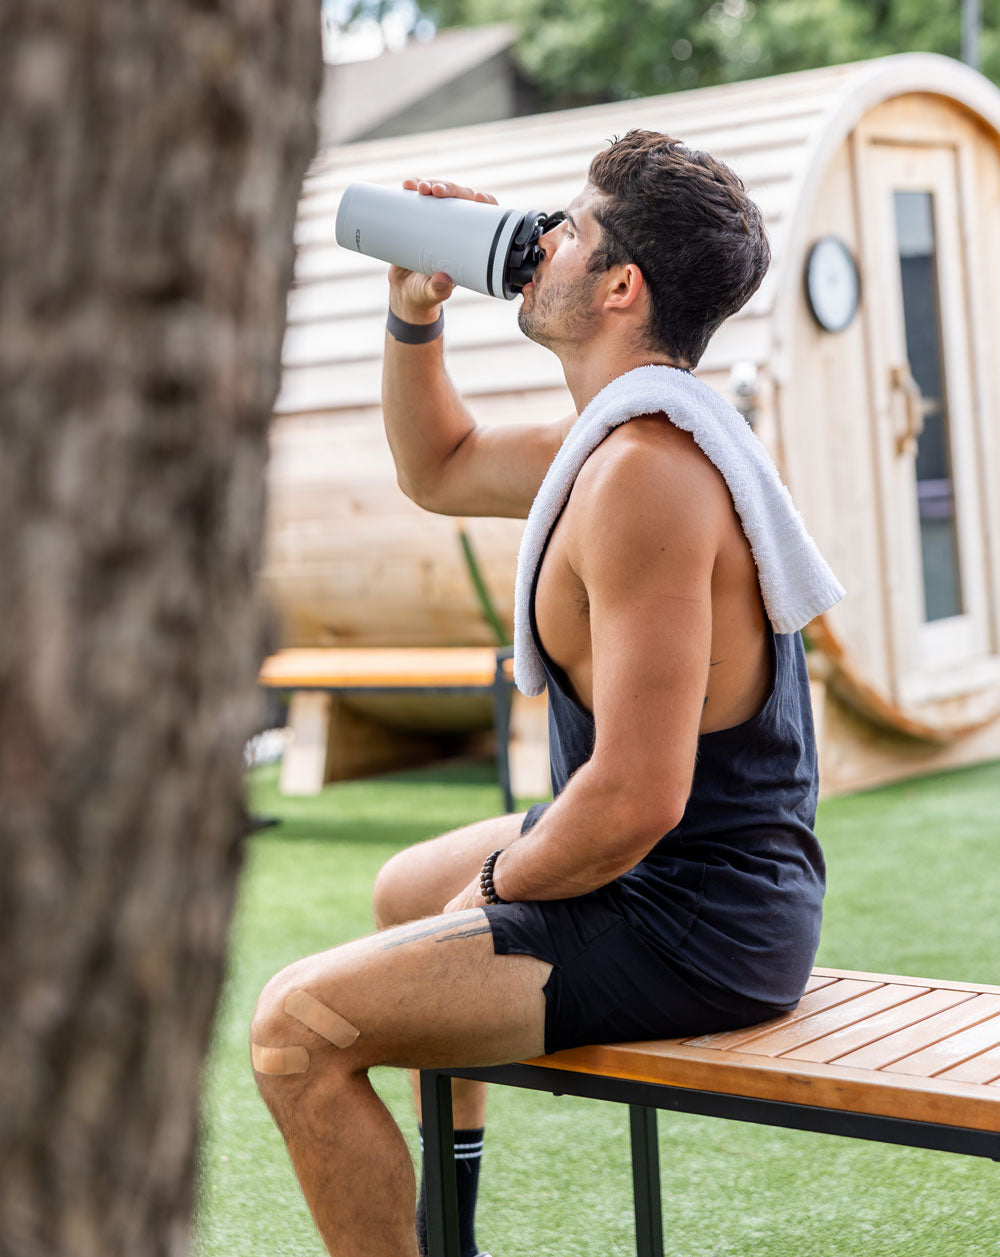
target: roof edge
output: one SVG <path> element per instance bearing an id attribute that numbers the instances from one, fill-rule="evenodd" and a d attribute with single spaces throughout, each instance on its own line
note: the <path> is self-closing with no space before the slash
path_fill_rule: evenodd
<path id="1" fill-rule="evenodd" d="M 897 96 L 913 93 L 943 96 L 967 108 L 1000 137 L 1000 89 L 979 72 L 957 60 L 936 53 L 902 53 L 858 63 L 858 72 L 844 81 L 842 98 L 825 119 L 794 185 L 788 202 L 795 208 L 784 243 L 781 275 L 772 306 L 773 362 L 776 380 L 787 382 L 787 356 L 796 303 L 801 287 L 801 270 L 806 248 L 806 234 L 819 190 L 821 176 L 837 148 L 846 141 L 863 116 L 878 105 Z"/>

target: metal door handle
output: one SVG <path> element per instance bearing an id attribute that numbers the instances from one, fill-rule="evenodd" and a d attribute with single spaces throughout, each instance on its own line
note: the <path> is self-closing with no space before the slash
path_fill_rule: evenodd
<path id="1" fill-rule="evenodd" d="M 904 428 L 896 433 L 895 440 L 897 456 L 916 455 L 918 439 L 924 429 L 925 403 L 919 386 L 913 376 L 909 364 L 893 366 L 891 373 L 891 384 L 893 389 L 902 391 L 904 395 L 906 420 Z"/>

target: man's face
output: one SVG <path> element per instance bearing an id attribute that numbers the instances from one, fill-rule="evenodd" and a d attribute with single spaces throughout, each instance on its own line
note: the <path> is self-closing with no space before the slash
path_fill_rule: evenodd
<path id="1" fill-rule="evenodd" d="M 588 270 L 589 256 L 601 239 L 601 229 L 590 209 L 599 195 L 588 183 L 565 211 L 566 218 L 541 237 L 539 244 L 542 256 L 531 283 L 525 287 L 518 317 L 519 327 L 526 336 L 552 349 L 583 341 L 598 322 L 600 310 L 596 298 L 597 288 L 603 277 Z"/>

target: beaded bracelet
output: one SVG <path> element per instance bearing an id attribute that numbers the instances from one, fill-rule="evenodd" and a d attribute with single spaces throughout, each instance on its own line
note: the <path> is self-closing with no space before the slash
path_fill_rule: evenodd
<path id="1" fill-rule="evenodd" d="M 501 848 L 491 853 L 486 859 L 483 864 L 480 876 L 480 890 L 483 897 L 488 904 L 503 904 L 508 902 L 500 897 L 496 892 L 493 881 L 493 873 L 496 862 L 503 849 Z"/>

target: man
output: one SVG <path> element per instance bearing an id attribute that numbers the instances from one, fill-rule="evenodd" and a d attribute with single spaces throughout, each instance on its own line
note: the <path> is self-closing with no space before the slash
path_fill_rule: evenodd
<path id="1" fill-rule="evenodd" d="M 816 760 L 801 639 L 771 631 L 753 558 L 724 478 L 687 433 L 655 413 L 617 427 L 586 460 L 549 538 L 532 586 L 533 632 L 548 682 L 555 801 L 528 813 L 476 823 L 395 856 L 377 878 L 374 907 L 381 933 L 301 961 L 274 978 L 261 997 L 251 1034 L 259 1087 L 281 1129 L 318 1228 L 335 1257 L 414 1257 L 414 1179 L 403 1137 L 368 1083 L 367 1068 L 382 1063 L 412 1068 L 508 1062 L 576 1044 L 701 1032 L 754 1023 L 794 1006 L 808 976 L 818 939 L 824 865 L 814 835 Z M 593 160 L 584 189 L 540 242 L 541 260 L 519 310 L 522 331 L 558 354 L 578 413 L 610 381 L 649 362 L 693 369 L 714 330 L 757 290 L 770 252 L 759 212 L 729 168 L 656 132 L 631 132 Z M 440 310 L 452 287 L 447 275 L 423 276 L 392 267 L 383 395 L 386 430 L 403 490 L 427 510 L 456 515 L 527 516 L 540 482 L 574 422 L 477 427 L 443 371 Z M 474 1160 L 484 1124 L 482 1087 L 455 1083 L 457 1140 Z M 410 180 L 405 186 L 431 196 L 493 197 L 442 181 Z M 463 1257 L 473 1254 L 471 1182 L 466 1189 Z"/>

